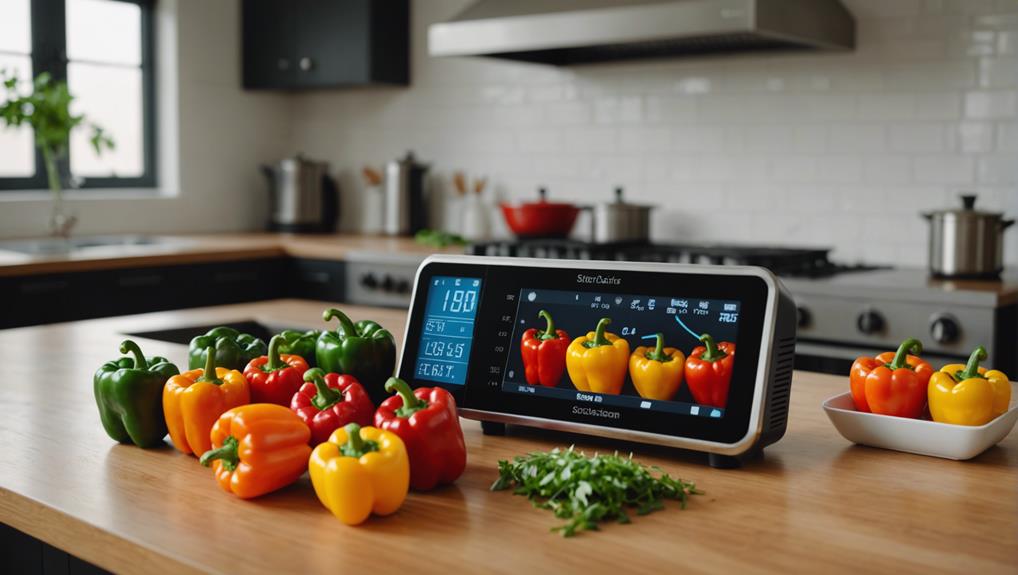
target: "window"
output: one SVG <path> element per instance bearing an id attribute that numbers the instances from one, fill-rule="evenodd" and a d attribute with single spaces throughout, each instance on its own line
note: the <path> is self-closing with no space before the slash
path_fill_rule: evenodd
<path id="1" fill-rule="evenodd" d="M 16 71 L 23 83 L 46 70 L 56 79 L 66 80 L 73 96 L 72 112 L 85 114 L 86 119 L 103 127 L 115 141 L 115 149 L 97 156 L 88 141 L 89 131 L 81 128 L 72 132 L 67 155 L 63 160 L 62 173 L 70 173 L 76 186 L 84 188 L 151 187 L 155 185 L 155 113 L 153 67 L 152 0 L 4 0 L 4 14 L 0 21 L 0 68 Z M 0 189 L 43 189 L 47 187 L 41 154 L 35 149 L 30 128 L 14 129 L 0 127 Z"/>

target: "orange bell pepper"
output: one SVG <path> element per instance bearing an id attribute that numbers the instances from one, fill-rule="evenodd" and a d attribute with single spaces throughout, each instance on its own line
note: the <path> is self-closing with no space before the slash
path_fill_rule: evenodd
<path id="1" fill-rule="evenodd" d="M 294 483 L 307 469 L 311 449 L 308 444 L 311 434 L 310 429 L 291 409 L 274 404 L 260 403 L 240 406 L 223 413 L 213 427 L 210 434 L 213 447 L 202 455 L 200 461 L 203 466 L 212 466 L 218 483 L 223 490 L 245 499 L 263 495 Z"/>
<path id="2" fill-rule="evenodd" d="M 175 447 L 183 453 L 201 454 L 211 449 L 210 432 L 218 417 L 231 408 L 249 403 L 250 399 L 248 383 L 241 372 L 215 366 L 215 350 L 209 346 L 204 369 L 195 369 L 170 378 L 163 389 L 163 410 L 170 436 Z"/>
<path id="3" fill-rule="evenodd" d="M 855 360 L 850 370 L 850 388 L 855 406 L 858 411 L 909 418 L 920 418 L 927 404 L 927 386 L 934 371 L 931 365 L 914 354 L 922 353 L 922 344 L 918 339 L 908 338 L 901 344 L 896 352 L 884 352 L 874 357 L 860 357 Z"/>

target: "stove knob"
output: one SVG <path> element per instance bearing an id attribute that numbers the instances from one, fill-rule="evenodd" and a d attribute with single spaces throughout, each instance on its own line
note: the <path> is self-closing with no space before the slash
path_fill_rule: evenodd
<path id="1" fill-rule="evenodd" d="M 360 284 L 364 287 L 368 289 L 375 289 L 378 285 L 378 280 L 374 274 L 369 273 L 362 276 L 360 280 Z"/>
<path id="2" fill-rule="evenodd" d="M 930 334 L 933 340 L 940 344 L 951 344 L 957 342 L 961 333 L 961 329 L 956 319 L 948 315 L 938 315 L 931 321 L 930 328 Z"/>
<path id="3" fill-rule="evenodd" d="M 381 289 L 386 292 L 392 292 L 394 288 L 394 282 L 392 276 L 386 275 L 383 280 L 381 284 Z"/>
<path id="4" fill-rule="evenodd" d="M 866 335 L 872 335 L 883 331 L 885 327 L 885 319 L 878 311 L 870 309 L 861 313 L 857 318 L 857 327 L 858 331 Z"/>
<path id="5" fill-rule="evenodd" d="M 400 280 L 396 282 L 395 289 L 397 293 L 402 294 L 409 294 L 411 290 L 409 281 L 405 280 Z"/>
<path id="6" fill-rule="evenodd" d="M 807 327 L 811 324 L 813 319 L 811 312 L 806 307 L 796 306 L 796 310 L 797 322 L 798 327 Z"/>

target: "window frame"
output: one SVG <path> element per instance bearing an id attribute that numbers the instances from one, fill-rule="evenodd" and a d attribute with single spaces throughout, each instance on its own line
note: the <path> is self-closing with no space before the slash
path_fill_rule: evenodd
<path id="1" fill-rule="evenodd" d="M 138 5 L 141 10 L 141 41 L 142 107 L 143 174 L 135 177 L 82 177 L 79 185 L 74 188 L 64 185 L 67 191 L 72 192 L 76 189 L 153 188 L 157 187 L 157 128 L 155 82 L 154 25 L 155 0 L 108 0 Z M 32 79 L 42 72 L 49 72 L 56 81 L 67 81 L 68 60 L 66 48 L 66 0 L 30 0 L 32 38 L 31 47 Z M 28 177 L 0 177 L 0 191 L 21 190 L 48 190 L 48 185 L 41 151 L 35 146 L 33 134 L 33 145 L 35 161 L 35 175 Z M 65 155 L 59 162 L 60 173 L 64 176 L 70 173 L 69 156 Z"/>

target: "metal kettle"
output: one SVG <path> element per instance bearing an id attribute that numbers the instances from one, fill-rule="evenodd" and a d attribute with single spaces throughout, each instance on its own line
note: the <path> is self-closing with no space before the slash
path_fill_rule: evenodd
<path id="1" fill-rule="evenodd" d="M 270 208 L 268 230 L 296 233 L 327 233 L 335 230 L 339 214 L 338 188 L 334 180 L 328 176 L 328 163 L 308 159 L 299 154 L 294 157 L 284 159 L 272 165 L 262 165 L 261 170 L 269 182 Z"/>

